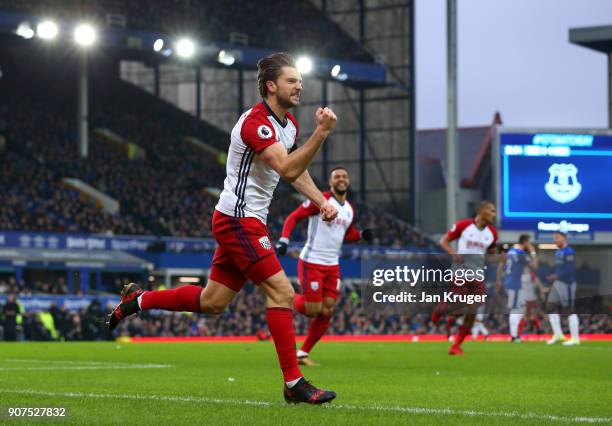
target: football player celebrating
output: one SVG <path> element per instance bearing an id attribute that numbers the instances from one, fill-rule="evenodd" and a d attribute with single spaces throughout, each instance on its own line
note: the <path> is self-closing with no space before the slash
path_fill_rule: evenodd
<path id="1" fill-rule="evenodd" d="M 354 226 L 355 210 L 347 198 L 350 181 L 348 171 L 343 167 L 335 167 L 329 175 L 330 190 L 322 194 L 339 213 L 335 220 L 326 222 L 320 219 L 318 208 L 308 199 L 286 218 L 282 231 L 282 235 L 277 246 L 277 252 L 282 255 L 286 254 L 290 236 L 297 222 L 308 218 L 308 234 L 306 243 L 300 253 L 298 263 L 298 277 L 303 293 L 294 295 L 294 308 L 299 312 L 309 317 L 313 318 L 305 341 L 298 352 L 299 364 L 312 366 L 317 365 L 309 356 L 314 346 L 322 337 L 328 329 L 334 306 L 338 297 L 341 286 L 339 259 L 343 241 L 372 241 L 372 231 L 368 229 L 360 231 Z"/>
<path id="2" fill-rule="evenodd" d="M 299 105 L 302 88 L 302 78 L 292 57 L 284 53 L 275 53 L 264 58 L 258 62 L 258 86 L 262 100 L 242 115 L 232 130 L 226 167 L 227 174 L 222 192 L 213 216 L 212 231 L 218 245 L 215 251 L 208 282 L 205 288 L 193 285 L 180 286 L 174 289 L 144 292 L 134 284 L 127 285 L 122 293 L 121 302 L 108 317 L 109 330 L 114 329 L 121 320 L 142 310 L 157 309 L 220 314 L 249 280 L 257 285 L 266 296 L 266 317 L 284 379 L 284 397 L 287 402 L 317 404 L 328 402 L 336 397 L 335 392 L 316 388 L 305 379 L 300 370 L 295 349 L 295 337 L 293 321 L 293 289 L 280 264 L 270 241 L 266 224 L 268 210 L 280 177 L 288 181 L 314 205 L 323 222 L 333 221 L 339 213 L 316 187 L 307 169 L 321 146 L 336 125 L 337 117 L 330 108 L 318 108 L 315 113 L 316 128 L 311 136 L 301 147 L 297 147 L 298 123 L 288 110 Z"/>

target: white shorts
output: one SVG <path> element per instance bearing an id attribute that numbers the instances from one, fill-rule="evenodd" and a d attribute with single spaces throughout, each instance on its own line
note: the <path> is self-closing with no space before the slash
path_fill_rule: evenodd
<path id="1" fill-rule="evenodd" d="M 530 287 L 521 289 L 522 297 L 524 298 L 525 302 L 530 301 L 535 301 L 537 300 L 537 296 L 533 287 L 533 286 Z"/>
<path id="2" fill-rule="evenodd" d="M 564 308 L 571 307 L 573 308 L 575 303 L 576 281 L 569 284 L 558 280 L 554 282 L 548 298 L 548 303 L 560 305 Z"/>
<path id="3" fill-rule="evenodd" d="M 484 321 L 485 317 L 485 305 L 483 304 L 481 305 L 480 305 L 477 311 L 476 320 L 481 322 Z"/>
<path id="4" fill-rule="evenodd" d="M 505 289 L 508 297 L 507 302 L 507 306 L 508 310 L 512 313 L 524 313 L 525 309 L 525 295 L 523 290 Z"/>

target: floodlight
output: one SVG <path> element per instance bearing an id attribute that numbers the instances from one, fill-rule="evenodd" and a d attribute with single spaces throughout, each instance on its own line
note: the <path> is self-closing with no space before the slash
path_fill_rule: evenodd
<path id="1" fill-rule="evenodd" d="M 159 52 L 163 49 L 164 43 L 163 39 L 160 38 L 156 40 L 153 45 L 153 48 L 155 52 Z"/>
<path id="2" fill-rule="evenodd" d="M 183 58 L 188 58 L 192 57 L 195 51 L 195 46 L 193 41 L 187 38 L 181 38 L 176 44 L 176 51 L 177 55 Z"/>
<path id="3" fill-rule="evenodd" d="M 21 22 L 16 30 L 16 34 L 26 39 L 31 39 L 34 35 L 34 31 L 31 27 L 29 23 L 30 22 Z"/>
<path id="4" fill-rule="evenodd" d="M 231 54 L 225 51 L 226 50 L 221 50 L 218 55 L 218 62 L 219 62 L 227 66 L 231 66 L 235 61 L 235 57 Z"/>
<path id="5" fill-rule="evenodd" d="M 308 74 L 312 71 L 313 65 L 312 60 L 308 57 L 304 56 L 297 58 L 296 64 L 298 71 L 303 74 Z"/>
<path id="6" fill-rule="evenodd" d="M 91 25 L 87 24 L 81 24 L 76 27 L 74 34 L 74 38 L 76 43 L 84 47 L 89 47 L 95 43 L 97 37 L 95 29 Z"/>
<path id="7" fill-rule="evenodd" d="M 56 38 L 59 32 L 58 27 L 56 23 L 50 20 L 45 20 L 38 23 L 36 33 L 39 38 L 46 40 L 52 40 Z"/>

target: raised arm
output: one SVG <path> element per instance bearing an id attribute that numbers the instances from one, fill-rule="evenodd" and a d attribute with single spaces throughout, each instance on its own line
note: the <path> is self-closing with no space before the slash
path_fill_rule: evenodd
<path id="1" fill-rule="evenodd" d="M 308 171 L 306 169 L 295 181 L 291 183 L 294 188 L 303 195 L 309 200 L 316 206 L 320 208 L 326 203 L 327 203 L 327 199 L 323 195 L 314 182 Z"/>
<path id="2" fill-rule="evenodd" d="M 298 222 L 310 216 L 315 215 L 319 213 L 319 208 L 314 204 L 308 200 L 304 202 L 290 214 L 287 217 L 283 225 L 280 242 L 288 243 L 292 232 Z"/>
<path id="3" fill-rule="evenodd" d="M 307 169 L 323 142 L 335 127 L 338 118 L 330 108 L 318 108 L 315 114 L 317 125 L 313 133 L 307 142 L 294 151 L 288 154 L 281 144 L 271 144 L 259 153 L 261 159 L 278 173 L 284 179 L 290 182 L 295 182 Z"/>

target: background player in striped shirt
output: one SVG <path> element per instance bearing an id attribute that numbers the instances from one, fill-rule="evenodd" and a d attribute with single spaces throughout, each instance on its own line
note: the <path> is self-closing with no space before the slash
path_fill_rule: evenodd
<path id="1" fill-rule="evenodd" d="M 575 266 L 575 253 L 572 247 L 569 246 L 566 234 L 557 231 L 554 235 L 554 241 L 558 248 L 555 254 L 555 272 L 547 276 L 548 280 L 554 282 L 548 298 L 547 312 L 553 312 L 548 315 L 553 332 L 553 337 L 546 343 L 551 344 L 565 340 L 561 325 L 561 320 L 559 312 L 569 314 L 568 321 L 571 337 L 569 340 L 562 342 L 565 346 L 577 345 L 580 343 L 579 330 L 579 322 L 578 315 L 574 311 L 576 289 Z"/>
<path id="2" fill-rule="evenodd" d="M 218 244 L 206 287 L 187 285 L 167 290 L 143 292 L 135 283 L 125 287 L 120 303 L 108 317 L 108 328 L 113 330 L 122 319 L 143 310 L 156 309 L 220 314 L 249 279 L 256 284 L 266 295 L 266 316 L 284 378 L 284 397 L 287 402 L 318 404 L 327 402 L 335 398 L 335 392 L 318 389 L 305 380 L 300 370 L 297 359 L 292 311 L 294 291 L 279 262 L 269 239 L 266 221 L 269 206 L 280 177 L 287 180 L 316 206 L 324 222 L 334 220 L 339 213 L 320 192 L 306 170 L 323 142 L 335 127 L 337 118 L 330 108 L 318 108 L 315 113 L 316 127 L 312 135 L 301 148 L 297 148 L 298 126 L 296 120 L 287 110 L 299 104 L 302 87 L 302 79 L 291 56 L 277 52 L 258 62 L 258 83 L 262 101 L 243 114 L 232 130 L 227 160 L 224 187 L 213 216 L 213 234 Z"/>
<path id="3" fill-rule="evenodd" d="M 290 236 L 297 222 L 308 218 L 308 233 L 307 240 L 299 256 L 298 265 L 298 275 L 303 294 L 296 294 L 294 298 L 294 307 L 298 312 L 313 318 L 306 339 L 298 353 L 300 364 L 313 366 L 317 365 L 309 356 L 310 351 L 326 332 L 329 326 L 330 320 L 341 286 L 339 259 L 343 242 L 347 241 L 372 240 L 372 232 L 368 229 L 360 231 L 354 226 L 355 212 L 347 197 L 350 181 L 348 171 L 343 167 L 337 167 L 331 171 L 329 178 L 330 191 L 322 193 L 338 211 L 338 216 L 331 222 L 321 221 L 318 208 L 308 199 L 286 218 L 277 248 L 278 253 L 282 255 L 286 254 Z"/>
<path id="4" fill-rule="evenodd" d="M 457 221 L 453 226 L 440 240 L 441 247 L 453 257 L 455 263 L 459 263 L 463 269 L 471 269 L 475 272 L 479 268 L 484 271 L 485 263 L 485 255 L 489 253 L 494 254 L 496 249 L 497 232 L 493 224 L 496 217 L 496 207 L 491 201 L 482 201 L 478 206 L 476 218 Z M 458 304 L 451 307 L 453 311 L 460 310 L 464 315 L 464 319 L 456 334 L 448 354 L 453 355 L 462 355 L 461 343 L 470 332 L 476 316 L 477 304 L 469 305 Z M 453 283 L 452 290 L 454 294 L 475 295 L 487 295 L 487 290 L 484 280 L 473 280 L 460 285 Z M 437 322 L 449 308 L 447 304 L 439 304 L 432 315 L 432 321 Z M 457 239 L 457 249 L 453 248 L 450 243 Z"/>

